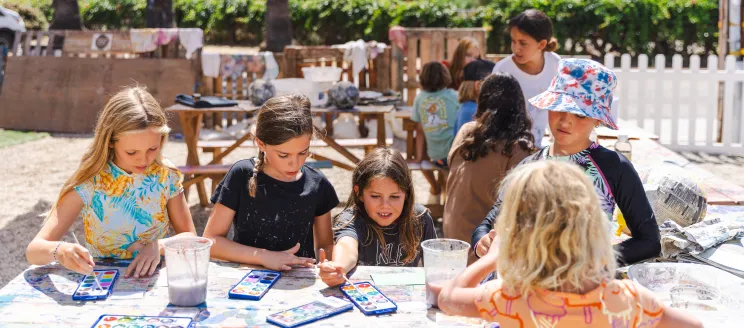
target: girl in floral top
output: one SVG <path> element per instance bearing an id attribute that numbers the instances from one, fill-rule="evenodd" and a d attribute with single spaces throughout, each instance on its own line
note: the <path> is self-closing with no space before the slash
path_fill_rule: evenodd
<path id="1" fill-rule="evenodd" d="M 612 234 L 593 184 L 579 166 L 559 161 L 539 161 L 517 167 L 504 179 L 505 192 L 501 211 L 496 224 L 496 236 L 491 247 L 483 257 L 438 291 L 438 307 L 448 314 L 480 317 L 492 322 L 498 322 L 502 328 L 573 327 L 703 327 L 697 319 L 677 309 L 665 305 L 649 290 L 632 281 L 615 279 L 615 255 L 610 242 Z M 478 282 L 495 269 L 499 279 L 477 286 Z"/>
<path id="2" fill-rule="evenodd" d="M 95 264 L 93 258 L 108 257 L 123 259 L 133 259 L 124 275 L 137 277 L 152 274 L 159 264 L 164 244 L 172 229 L 177 234 L 197 235 L 183 192 L 181 173 L 160 154 L 170 130 L 164 111 L 153 97 L 141 87 L 132 87 L 119 92 L 110 99 L 98 118 L 93 142 L 83 156 L 79 168 L 64 184 L 57 201 L 40 231 L 27 247 L 27 259 L 31 264 L 42 265 L 56 261 L 68 269 L 85 274 L 91 273 Z M 83 220 L 86 246 L 60 241 L 81 213 Z"/>

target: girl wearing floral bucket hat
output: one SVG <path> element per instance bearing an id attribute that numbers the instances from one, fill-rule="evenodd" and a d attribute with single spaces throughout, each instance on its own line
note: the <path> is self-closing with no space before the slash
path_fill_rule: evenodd
<path id="1" fill-rule="evenodd" d="M 590 140 L 590 135 L 594 128 L 602 124 L 612 129 L 618 129 L 610 114 L 612 94 L 617 84 L 617 78 L 613 72 L 595 61 L 583 59 L 565 59 L 560 62 L 558 71 L 548 90 L 537 96 L 529 99 L 530 103 L 539 109 L 548 111 L 548 122 L 554 141 L 536 153 L 524 159 L 520 164 L 549 159 L 573 162 L 580 166 L 593 182 L 604 212 L 610 220 L 616 204 L 624 216 L 633 237 L 617 245 L 619 264 L 630 264 L 658 256 L 660 249 L 660 236 L 654 214 L 644 191 L 641 180 L 629 160 L 619 153 L 605 148 Z M 494 236 L 493 228 L 494 223 L 500 212 L 502 194 L 484 220 L 473 233 L 472 243 L 477 256 L 485 255 Z"/>

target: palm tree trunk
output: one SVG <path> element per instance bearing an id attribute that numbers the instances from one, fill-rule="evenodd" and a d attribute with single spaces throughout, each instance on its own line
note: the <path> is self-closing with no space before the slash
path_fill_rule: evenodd
<path id="1" fill-rule="evenodd" d="M 53 0 L 52 6 L 54 9 L 53 21 L 49 28 L 51 30 L 82 30 L 83 28 L 79 5 L 77 0 Z"/>
<path id="2" fill-rule="evenodd" d="M 171 28 L 175 27 L 173 0 L 147 0 L 146 21 L 146 26 L 149 28 Z"/>
<path id="3" fill-rule="evenodd" d="M 267 0 L 266 9 L 266 50 L 274 52 L 282 52 L 285 46 L 291 45 L 292 39 L 292 31 L 288 0 Z"/>

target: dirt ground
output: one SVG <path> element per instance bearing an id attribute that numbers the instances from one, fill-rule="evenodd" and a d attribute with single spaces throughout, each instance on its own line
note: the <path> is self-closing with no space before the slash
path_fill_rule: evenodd
<path id="1" fill-rule="evenodd" d="M 55 135 L 43 139 L 0 149 L 0 220 L 0 240 L 4 246 L 0 256 L 0 287 L 4 285 L 28 266 L 25 257 L 25 248 L 37 232 L 46 214 L 50 209 L 63 183 L 73 172 L 86 148 L 92 140 L 91 136 L 71 135 Z M 744 157 L 693 153 L 684 153 L 685 157 L 737 184 L 744 186 Z M 351 178 L 351 172 L 338 168 L 322 170 L 335 187 L 340 199 L 345 202 L 351 189 L 349 182 Z M 189 201 L 192 215 L 200 235 L 208 218 L 210 209 L 199 207 L 195 189 L 191 190 Z M 186 154 L 185 143 L 178 141 L 169 141 L 164 150 L 164 155 L 177 165 L 185 164 Z M 428 203 L 429 187 L 422 175 L 416 171 L 414 177 L 416 197 L 418 203 Z M 239 149 L 226 158 L 225 163 L 256 155 L 253 150 Z M 315 149 L 321 154 L 336 159 L 343 159 L 331 149 Z M 80 219 L 73 227 L 78 235 L 83 235 Z M 209 155 L 202 156 L 202 162 L 208 161 Z M 362 151 L 356 151 L 357 155 L 362 156 Z"/>
<path id="2" fill-rule="evenodd" d="M 63 183 L 74 171 L 82 155 L 92 139 L 90 135 L 55 135 L 43 139 L 0 149 L 0 218 L 0 240 L 5 246 L 0 255 L 0 287 L 4 285 L 29 266 L 25 258 L 25 248 L 38 231 L 43 220 L 53 204 Z M 350 191 L 351 172 L 338 168 L 322 170 L 335 187 L 340 200 L 345 203 Z M 199 206 L 195 188 L 191 188 L 189 196 L 190 209 L 199 234 L 203 232 L 210 210 Z M 176 165 L 185 164 L 187 154 L 185 143 L 178 141 L 170 141 L 164 149 L 164 155 Z M 415 172 L 414 179 L 418 203 L 426 203 L 429 195 L 429 185 L 420 173 Z M 225 163 L 232 162 L 255 155 L 255 151 L 246 149 L 238 149 L 225 159 Z M 339 160 L 346 160 L 332 149 L 314 149 L 320 154 Z M 77 221 L 73 227 L 78 235 L 83 235 L 81 220 Z M 211 155 L 201 157 L 203 163 L 209 162 Z M 354 150 L 357 156 L 362 156 L 364 152 Z M 68 241 L 72 241 L 71 236 L 67 235 Z M 336 208 L 334 214 L 342 209 Z M 208 191 L 210 181 L 206 183 Z"/>

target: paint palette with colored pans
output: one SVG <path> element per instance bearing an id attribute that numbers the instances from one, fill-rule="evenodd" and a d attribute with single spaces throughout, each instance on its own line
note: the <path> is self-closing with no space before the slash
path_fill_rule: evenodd
<path id="1" fill-rule="evenodd" d="M 303 325 L 336 315 L 345 312 L 352 310 L 353 306 L 348 302 L 342 299 L 330 296 L 287 310 L 272 314 L 266 317 L 267 322 L 282 327 L 295 327 Z"/>
<path id="2" fill-rule="evenodd" d="M 280 272 L 268 270 L 252 270 L 242 278 L 240 282 L 233 286 L 228 294 L 230 298 L 237 299 L 260 300 L 277 281 L 281 276 Z"/>
<path id="3" fill-rule="evenodd" d="M 71 299 L 78 301 L 85 300 L 105 300 L 111 293 L 115 283 L 119 275 L 119 271 L 116 269 L 109 269 L 107 270 L 95 270 L 93 271 L 100 284 L 100 288 L 97 286 L 93 275 L 86 275 L 81 281 Z"/>
<path id="4" fill-rule="evenodd" d="M 397 305 L 383 294 L 373 285 L 368 282 L 356 282 L 353 286 L 346 284 L 339 287 L 342 293 L 348 298 L 366 315 L 374 315 L 394 312 L 397 311 Z"/>
<path id="5" fill-rule="evenodd" d="M 130 327 L 153 328 L 188 328 L 192 323 L 192 319 L 187 317 L 175 317 L 153 316 L 140 316 L 110 315 L 106 314 L 101 316 L 91 328 L 126 328 Z"/>

